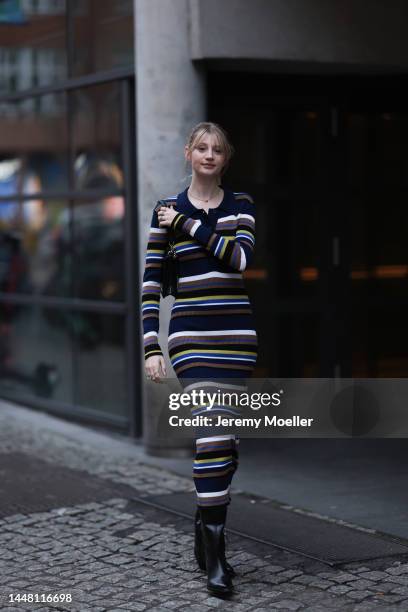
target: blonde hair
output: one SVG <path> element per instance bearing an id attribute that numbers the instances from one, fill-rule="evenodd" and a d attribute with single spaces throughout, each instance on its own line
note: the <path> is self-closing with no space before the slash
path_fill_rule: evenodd
<path id="1" fill-rule="evenodd" d="M 206 133 L 214 134 L 218 137 L 220 145 L 225 155 L 225 163 L 220 173 L 220 177 L 225 173 L 228 167 L 235 150 L 229 139 L 227 132 L 218 124 L 213 122 L 201 122 L 193 127 L 187 140 L 186 145 L 191 152 L 195 145 L 202 137 Z"/>

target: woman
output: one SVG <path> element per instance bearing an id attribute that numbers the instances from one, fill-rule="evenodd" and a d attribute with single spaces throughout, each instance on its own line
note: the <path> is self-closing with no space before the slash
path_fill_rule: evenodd
<path id="1" fill-rule="evenodd" d="M 255 243 L 255 207 L 252 198 L 246 193 L 236 193 L 220 185 L 221 177 L 227 169 L 233 150 L 226 133 L 219 125 L 211 122 L 202 122 L 195 126 L 185 146 L 185 157 L 192 165 L 191 185 L 176 197 L 165 198 L 169 205 L 154 209 L 147 249 L 142 298 L 144 334 L 145 368 L 147 376 L 158 383 L 166 373 L 164 358 L 158 342 L 161 265 L 166 248 L 169 228 L 179 233 L 175 247 L 179 263 L 177 295 L 172 308 L 168 338 L 168 346 L 171 363 L 185 390 L 191 388 L 191 378 L 209 382 L 225 378 L 240 381 L 251 375 L 256 363 L 258 342 L 251 305 L 245 290 L 242 273 L 251 262 Z M 210 435 L 210 431 L 196 430 L 196 451 L 193 474 L 197 495 L 197 507 L 195 527 L 195 554 L 200 568 L 208 570 L 207 588 L 215 594 L 226 595 L 232 592 L 234 571 L 225 558 L 225 524 L 227 507 L 231 501 L 229 492 L 232 478 L 238 466 L 238 435 Z"/>

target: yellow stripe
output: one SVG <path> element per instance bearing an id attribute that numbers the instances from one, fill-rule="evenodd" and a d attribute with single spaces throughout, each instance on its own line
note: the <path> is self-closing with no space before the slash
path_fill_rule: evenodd
<path id="1" fill-rule="evenodd" d="M 194 462 L 195 464 L 200 463 L 207 463 L 211 462 L 212 463 L 222 461 L 228 459 L 232 459 L 232 455 L 230 455 L 228 456 L 216 458 L 206 459 L 198 460 L 194 460 Z"/>
<path id="2" fill-rule="evenodd" d="M 199 352 L 209 354 L 221 354 L 244 355 L 256 355 L 256 352 L 248 351 L 227 350 L 205 349 L 190 349 L 173 354 L 172 359 L 174 359 L 179 356 L 191 353 Z"/>
<path id="3" fill-rule="evenodd" d="M 187 245 L 192 245 L 196 244 L 196 241 L 190 240 L 191 241 L 187 241 L 179 242 L 177 243 L 177 247 Z"/>
<path id="4" fill-rule="evenodd" d="M 223 245 L 220 252 L 219 253 L 219 257 L 222 258 L 224 256 L 226 248 L 227 248 L 228 241 L 227 240 L 223 240 Z"/>
<path id="5" fill-rule="evenodd" d="M 145 352 L 145 358 L 151 354 L 160 354 L 161 352 L 161 350 L 159 349 L 155 349 L 153 350 L 152 350 Z"/>

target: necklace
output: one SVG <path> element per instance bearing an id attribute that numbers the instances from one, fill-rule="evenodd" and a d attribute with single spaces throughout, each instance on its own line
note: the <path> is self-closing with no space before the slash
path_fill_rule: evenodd
<path id="1" fill-rule="evenodd" d="M 203 201 L 207 203 L 208 203 L 210 199 L 211 200 L 214 196 L 210 196 L 209 198 L 199 198 L 199 197 L 195 195 L 190 191 L 190 195 L 191 195 L 195 198 L 201 201 Z M 218 190 L 218 187 L 217 188 Z"/>

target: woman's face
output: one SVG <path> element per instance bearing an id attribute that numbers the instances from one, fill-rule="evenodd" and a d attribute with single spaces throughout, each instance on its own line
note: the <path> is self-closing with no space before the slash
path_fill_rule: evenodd
<path id="1" fill-rule="evenodd" d="M 186 153 L 186 159 L 190 161 L 192 165 L 192 171 L 201 176 L 204 177 L 216 176 L 220 174 L 225 163 L 225 154 L 220 144 L 216 134 L 206 133 L 194 144 L 191 153 L 186 145 L 185 151 Z"/>

